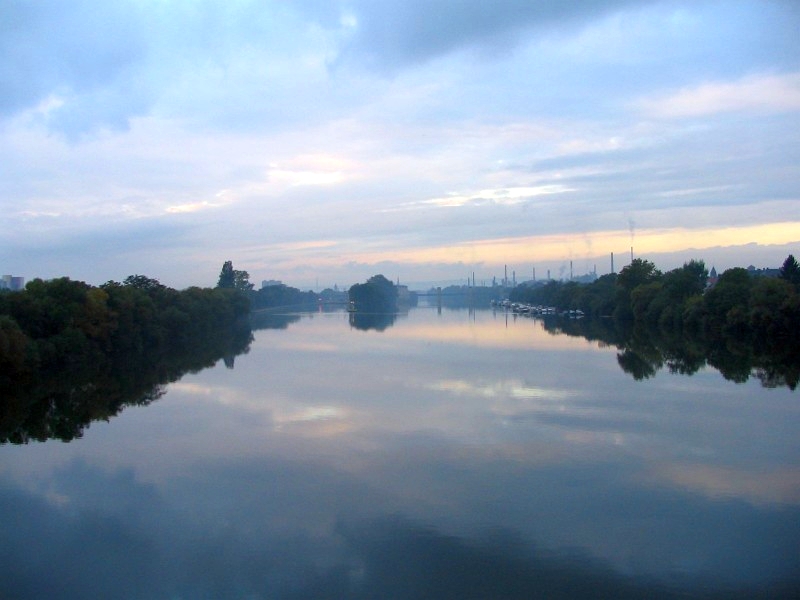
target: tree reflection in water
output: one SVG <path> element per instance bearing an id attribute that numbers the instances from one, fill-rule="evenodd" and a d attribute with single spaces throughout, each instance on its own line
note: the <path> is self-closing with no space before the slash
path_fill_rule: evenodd
<path id="1" fill-rule="evenodd" d="M 51 439 L 67 441 L 79 438 L 92 421 L 107 420 L 117 415 L 127 406 L 144 406 L 160 398 L 164 393 L 166 384 L 176 381 L 187 373 L 194 373 L 214 365 L 222 358 L 228 368 L 234 368 L 234 356 L 246 353 L 253 338 L 249 327 L 241 327 L 194 337 L 190 351 L 162 353 L 157 358 L 150 355 L 111 355 L 79 369 L 66 369 L 51 373 L 40 372 L 34 380 L 23 385 L 16 382 L 1 387 L 0 394 L 3 398 L 0 416 L 0 443 L 20 444 Z"/>
<path id="2" fill-rule="evenodd" d="M 731 333 L 710 337 L 680 332 L 668 332 L 661 329 L 642 326 L 629 327 L 611 319 L 590 319 L 574 320 L 553 318 L 545 320 L 545 329 L 554 335 L 561 334 L 580 337 L 619 349 L 617 358 L 620 368 L 637 380 L 651 378 L 665 366 L 670 373 L 692 375 L 707 366 L 717 369 L 725 379 L 743 384 L 755 375 L 765 388 L 786 387 L 794 391 L 800 381 L 800 340 L 792 339 L 753 340 Z"/>
<path id="3" fill-rule="evenodd" d="M 349 322 L 351 327 L 360 330 L 370 330 L 383 331 L 392 326 L 395 322 L 398 315 L 395 313 L 350 312 L 349 317 Z"/>

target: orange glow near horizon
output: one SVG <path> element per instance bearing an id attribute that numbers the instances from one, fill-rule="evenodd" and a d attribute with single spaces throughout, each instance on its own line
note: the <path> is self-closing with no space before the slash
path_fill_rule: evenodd
<path id="1" fill-rule="evenodd" d="M 620 259 L 633 244 L 637 254 L 674 252 L 689 249 L 701 249 L 757 243 L 764 245 L 787 244 L 800 240 L 800 222 L 787 222 L 750 226 L 698 229 L 679 228 L 663 229 L 637 229 L 633 238 L 628 230 L 605 231 L 589 233 L 563 234 L 480 240 L 472 242 L 421 248 L 382 250 L 350 256 L 348 260 L 369 263 L 387 261 L 417 264 L 441 262 L 486 263 L 499 264 L 549 260 L 554 261 L 582 257 L 592 257 L 608 255 L 612 252 L 621 252 Z"/>
<path id="2" fill-rule="evenodd" d="M 308 240 L 299 242 L 249 247 L 248 252 L 274 269 L 285 270 L 301 268 L 335 268 L 347 263 L 364 264 L 394 263 L 415 266 L 458 263 L 477 265 L 529 264 L 533 262 L 562 262 L 568 260 L 596 259 L 614 252 L 619 258 L 619 269 L 627 263 L 628 252 L 632 245 L 637 256 L 693 250 L 698 254 L 690 258 L 704 259 L 700 251 L 708 248 L 739 246 L 754 243 L 761 245 L 782 245 L 800 242 L 800 221 L 746 226 L 694 229 L 684 228 L 637 228 L 633 237 L 628 229 L 585 233 L 570 233 L 506 238 L 486 239 L 429 246 L 391 247 L 392 240 L 364 242 L 353 240 Z"/>

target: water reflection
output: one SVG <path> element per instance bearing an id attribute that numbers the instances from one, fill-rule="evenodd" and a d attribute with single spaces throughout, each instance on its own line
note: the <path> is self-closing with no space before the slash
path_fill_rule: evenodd
<path id="1" fill-rule="evenodd" d="M 252 338 L 251 330 L 246 326 L 210 336 L 196 335 L 189 352 L 163 352 L 157 357 L 133 354 L 96 361 L 79 369 L 65 370 L 55 373 L 40 372 L 38 379 L 30 383 L 4 382 L 0 389 L 0 443 L 23 443 L 53 439 L 68 441 L 80 437 L 91 422 L 110 419 L 129 406 L 145 406 L 163 396 L 166 384 L 176 381 L 186 374 L 213 367 L 221 358 L 226 368 L 234 369 L 235 356 L 247 352 Z"/>
<path id="2" fill-rule="evenodd" d="M 394 313 L 380 313 L 358 312 L 351 312 L 349 315 L 349 322 L 351 327 L 361 330 L 370 330 L 383 331 L 394 324 L 398 315 Z"/>
<path id="3" fill-rule="evenodd" d="M 250 323 L 252 328 L 256 330 L 263 329 L 285 329 L 302 318 L 302 314 L 292 313 L 282 313 L 270 311 L 258 311 L 251 314 Z"/>
<path id="4" fill-rule="evenodd" d="M 594 472 L 582 467 L 474 473 L 475 482 L 464 481 L 458 466 L 439 461 L 441 486 L 467 493 L 441 515 L 382 493 L 362 477 L 305 463 L 265 458 L 201 464 L 161 486 L 141 482 L 129 468 L 109 473 L 77 460 L 54 472 L 45 495 L 6 485 L 0 487 L 4 534 L 2 538 L 4 589 L 13 598 L 158 597 L 393 598 L 744 598 L 763 593 L 788 598 L 793 590 L 785 558 L 796 550 L 797 511 L 784 508 L 756 512 L 739 503 L 713 502 L 688 495 L 634 487 L 611 468 Z M 610 549 L 633 546 L 637 551 L 625 557 L 625 568 L 615 567 L 583 548 L 587 537 Z M 555 537 L 568 542 L 561 551 L 548 550 L 530 541 Z M 592 511 L 592 520 L 574 519 L 585 511 Z M 500 494 L 491 502 L 485 492 Z"/>
<path id="5" fill-rule="evenodd" d="M 715 368 L 727 379 L 737 383 L 744 383 L 754 376 L 766 387 L 787 387 L 794 391 L 800 382 L 800 339 L 774 339 L 767 345 L 738 337 L 732 334 L 718 336 L 713 338 L 641 327 L 628 328 L 609 319 L 585 320 L 549 319 L 543 322 L 548 331 L 595 340 L 618 348 L 617 359 L 620 368 L 637 380 L 647 379 L 655 376 L 657 372 L 666 367 L 670 373 L 692 375 L 707 365 Z"/>
<path id="6" fill-rule="evenodd" d="M 501 315 L 419 309 L 380 332 L 352 331 L 347 313 L 298 318 L 286 329 L 261 329 L 232 372 L 221 367 L 192 374 L 169 386 L 162 400 L 92 428 L 77 443 L 0 448 L 0 550 L 7 559 L 0 567 L 0 581 L 11 582 L 10 597 L 417 598 L 557 598 L 789 597 L 798 590 L 800 522 L 800 414 L 795 396 L 786 388 L 768 390 L 751 381 L 736 386 L 704 366 L 689 377 L 667 375 L 635 381 L 615 364 L 617 349 L 575 337 L 553 336 L 531 319 L 506 322 Z"/>

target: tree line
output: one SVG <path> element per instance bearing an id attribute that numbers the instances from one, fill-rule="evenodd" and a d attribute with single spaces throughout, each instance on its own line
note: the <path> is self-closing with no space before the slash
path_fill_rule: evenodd
<path id="1" fill-rule="evenodd" d="M 800 382 L 800 336 L 800 266 L 791 254 L 784 262 L 776 277 L 756 275 L 741 267 L 724 271 L 716 280 L 711 280 L 703 262 L 694 260 L 663 274 L 649 261 L 637 259 L 619 273 L 606 275 L 589 284 L 555 281 L 535 286 L 518 286 L 509 297 L 512 301 L 553 306 L 562 311 L 580 309 L 591 318 L 582 320 L 549 320 L 544 327 L 555 334 L 577 335 L 618 348 L 618 365 L 637 380 L 652 377 L 663 367 L 674 373 L 693 374 L 706 365 L 714 367 L 727 379 L 741 383 L 755 375 L 765 387 L 786 386 L 794 390 Z"/>
<path id="2" fill-rule="evenodd" d="M 727 269 L 715 282 L 709 282 L 709 274 L 702 261 L 693 260 L 676 269 L 663 273 L 647 260 L 635 259 L 618 274 L 607 274 L 588 284 L 552 281 L 536 286 L 518 286 L 509 294 L 512 301 L 553 306 L 561 310 L 579 309 L 590 317 L 611 317 L 617 322 L 638 324 L 668 332 L 678 331 L 714 339 L 731 335 L 759 344 L 793 342 L 800 327 L 800 267 L 793 256 L 789 255 L 782 265 L 778 277 L 753 276 L 744 268 Z"/>
<path id="3" fill-rule="evenodd" d="M 254 290 L 254 284 L 249 281 L 249 275 L 247 271 L 234 269 L 231 261 L 225 261 L 221 269 L 217 285 L 219 289 L 237 290 L 247 298 L 252 310 L 274 309 L 278 308 L 295 307 L 311 308 L 316 306 L 318 302 L 318 295 L 311 291 L 304 291 L 285 285 L 273 285 Z"/>
<path id="4" fill-rule="evenodd" d="M 185 372 L 210 366 L 223 357 L 230 366 L 234 355 L 246 350 L 252 338 L 248 318 L 250 308 L 248 298 L 236 289 L 190 287 L 179 292 L 143 275 L 133 275 L 121 282 L 111 281 L 97 287 L 64 277 L 47 281 L 36 279 L 29 282 L 23 291 L 0 293 L 0 441 L 76 437 L 91 420 L 115 415 L 124 405 L 150 401 L 159 396 L 158 385 L 178 379 Z"/>

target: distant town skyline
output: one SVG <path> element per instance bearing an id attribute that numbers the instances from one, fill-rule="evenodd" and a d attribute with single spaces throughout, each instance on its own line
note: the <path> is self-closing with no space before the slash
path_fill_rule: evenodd
<path id="1" fill-rule="evenodd" d="M 800 256 L 800 3 L 789 0 L 600 0 L 588 3 L 555 1 L 414 0 L 302 2 L 198 0 L 189 4 L 140 0 L 6 3 L 0 9 L 5 29 L 0 45 L 0 228 L 0 266 L 27 279 L 66 276 L 96 284 L 141 273 L 178 289 L 193 285 L 215 285 L 221 264 L 229 259 L 255 282 L 274 279 L 302 289 L 352 285 L 378 273 L 410 284 L 502 276 L 504 264 L 519 274 L 567 271 L 607 273 L 612 251 L 623 268 L 630 247 L 665 271 L 697 258 L 721 271 L 734 266 L 777 267 L 790 252 Z"/>

